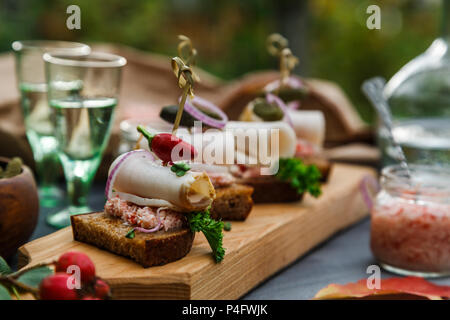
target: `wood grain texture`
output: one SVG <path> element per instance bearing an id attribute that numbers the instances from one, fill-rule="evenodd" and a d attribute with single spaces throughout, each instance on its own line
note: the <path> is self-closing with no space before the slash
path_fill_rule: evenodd
<path id="1" fill-rule="evenodd" d="M 224 260 L 221 264 L 215 264 L 210 254 L 210 249 L 203 235 L 197 234 L 191 252 L 183 259 L 166 265 L 146 269 L 130 260 L 73 240 L 71 228 L 67 228 L 31 242 L 20 248 L 20 263 L 34 264 L 55 259 L 65 251 L 76 250 L 84 252 L 92 258 L 96 266 L 98 275 L 106 279 L 112 286 L 113 294 L 116 299 L 237 299 L 268 277 L 294 261 L 312 248 L 325 240 L 338 231 L 358 221 L 368 213 L 357 188 L 363 176 L 376 174 L 371 168 L 343 165 L 334 165 L 329 181 L 323 188 L 323 194 L 318 200 L 308 196 L 300 203 L 256 205 L 251 214 L 245 222 L 233 222 L 231 232 L 224 232 L 224 246 L 228 250 Z"/>

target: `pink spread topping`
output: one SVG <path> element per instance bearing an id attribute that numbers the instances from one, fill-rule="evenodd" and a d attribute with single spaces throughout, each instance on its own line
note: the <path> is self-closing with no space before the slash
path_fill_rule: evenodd
<path id="1" fill-rule="evenodd" d="M 425 204 L 392 197 L 389 201 L 375 206 L 372 211 L 371 228 L 371 247 L 374 254 L 380 261 L 395 267 L 414 271 L 433 272 L 439 272 L 450 271 L 450 204 L 432 203 Z"/>
<path id="2" fill-rule="evenodd" d="M 144 206 L 138 206 L 132 203 L 122 200 L 117 196 L 110 199 L 106 202 L 104 209 L 105 213 L 121 219 L 132 226 L 135 226 L 147 229 L 155 228 L 158 224 L 158 216 L 161 221 L 160 229 L 167 231 L 180 229 L 183 225 L 185 218 L 183 214 L 169 209 L 160 209 L 157 217 L 157 208 Z"/>

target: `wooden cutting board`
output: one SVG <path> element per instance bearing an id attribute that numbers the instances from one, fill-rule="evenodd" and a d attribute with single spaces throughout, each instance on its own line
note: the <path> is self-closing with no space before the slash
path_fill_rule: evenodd
<path id="1" fill-rule="evenodd" d="M 32 264 L 53 260 L 68 250 L 82 251 L 89 255 L 95 263 L 97 274 L 108 281 L 112 287 L 114 299 L 237 299 L 280 269 L 291 263 L 338 231 L 353 224 L 367 215 L 368 211 L 358 190 L 359 183 L 365 175 L 375 176 L 374 169 L 363 167 L 337 164 L 333 167 L 328 183 L 323 186 L 323 194 L 318 200 L 307 195 L 301 203 L 256 205 L 245 222 L 232 222 L 232 231 L 224 232 L 224 244 L 226 255 L 223 263 L 215 264 L 210 254 L 210 249 L 203 235 L 197 234 L 191 252 L 181 260 L 158 267 L 144 268 L 130 260 L 73 240 L 71 228 L 66 228 L 26 244 L 19 249 L 19 265 Z"/>

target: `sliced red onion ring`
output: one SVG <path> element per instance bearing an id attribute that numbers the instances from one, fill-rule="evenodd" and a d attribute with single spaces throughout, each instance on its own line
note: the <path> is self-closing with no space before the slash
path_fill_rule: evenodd
<path id="1" fill-rule="evenodd" d="M 221 129 L 225 126 L 228 119 L 227 115 L 219 108 L 211 102 L 202 98 L 196 96 L 192 99 L 188 98 L 185 103 L 184 110 L 190 114 L 190 115 L 209 126 Z M 218 120 L 207 115 L 199 110 L 194 104 L 195 104 L 208 110 L 215 113 L 220 116 L 221 120 Z"/>
<path id="2" fill-rule="evenodd" d="M 370 194 L 369 193 L 369 185 L 373 190 L 374 192 L 378 192 L 380 188 L 380 187 L 377 180 L 372 176 L 368 175 L 367 175 L 362 178 L 362 179 L 359 185 L 359 189 L 362 195 L 364 201 L 368 209 L 371 210 L 373 206 L 372 198 Z"/>
<path id="3" fill-rule="evenodd" d="M 300 101 L 298 100 L 294 100 L 296 101 L 292 101 L 288 103 L 287 102 L 287 107 L 292 110 L 296 110 L 299 109 L 300 105 Z"/>
<path id="4" fill-rule="evenodd" d="M 277 96 L 271 93 L 267 93 L 266 95 L 266 99 L 268 103 L 272 104 L 273 103 L 277 104 L 278 107 L 283 111 L 284 115 L 284 117 L 290 126 L 293 127 L 293 125 L 292 121 L 288 112 L 289 110 L 284 101 Z"/>
<path id="5" fill-rule="evenodd" d="M 302 81 L 296 77 L 292 77 L 292 76 L 288 78 L 286 84 L 290 87 L 294 89 L 299 89 L 304 87 L 304 85 Z M 278 79 L 269 83 L 265 86 L 263 90 L 266 92 L 272 92 L 280 87 L 280 82 L 282 82 Z"/>
<path id="6" fill-rule="evenodd" d="M 161 226 L 162 226 L 162 222 L 159 216 L 160 211 L 162 210 L 166 210 L 168 208 L 159 207 L 161 208 L 158 208 L 156 213 L 156 217 L 158 221 L 158 225 L 151 229 L 147 229 L 140 227 L 135 227 L 134 230 L 145 233 L 150 233 L 155 232 L 159 230 L 160 230 Z"/>
<path id="7" fill-rule="evenodd" d="M 105 195 L 108 200 L 112 197 L 112 191 L 115 180 L 120 167 L 128 160 L 132 157 L 137 156 L 143 156 L 147 157 L 153 161 L 154 161 L 154 158 L 152 154 L 148 151 L 143 149 L 138 149 L 140 150 L 134 150 L 126 153 L 120 156 L 120 159 L 116 159 L 111 166 L 110 172 L 106 183 L 105 191 Z"/>
<path id="8" fill-rule="evenodd" d="M 291 88 L 298 89 L 304 87 L 304 85 L 302 81 L 298 78 L 296 77 L 292 77 L 292 76 L 287 79 L 287 83 Z"/>

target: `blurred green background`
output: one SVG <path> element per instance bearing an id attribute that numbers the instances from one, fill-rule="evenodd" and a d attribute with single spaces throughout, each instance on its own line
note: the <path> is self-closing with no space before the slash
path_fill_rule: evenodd
<path id="1" fill-rule="evenodd" d="M 12 41 L 22 39 L 59 39 L 86 42 L 108 42 L 119 43 L 154 52 L 172 55 L 176 53 L 177 33 L 190 36 L 199 52 L 198 65 L 224 79 L 232 79 L 250 71 L 277 67 L 277 61 L 266 52 L 265 43 L 267 35 L 273 32 L 280 32 L 289 39 L 292 50 L 301 60 L 296 72 L 304 76 L 330 79 L 342 86 L 366 121 L 371 122 L 374 114 L 360 91 L 361 81 L 377 74 L 389 78 L 404 64 L 425 50 L 439 34 L 440 16 L 442 3 L 438 0 L 299 0 L 295 1 L 281 0 L 139 0 L 132 1 L 114 0 L 0 0 L 0 51 L 8 51 Z M 66 7 L 75 3 L 81 7 L 81 30 L 67 30 L 66 25 Z M 381 7 L 381 30 L 369 30 L 366 26 L 366 7 L 375 3 Z"/>

